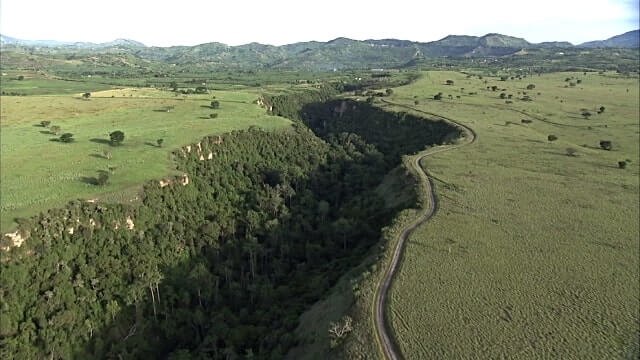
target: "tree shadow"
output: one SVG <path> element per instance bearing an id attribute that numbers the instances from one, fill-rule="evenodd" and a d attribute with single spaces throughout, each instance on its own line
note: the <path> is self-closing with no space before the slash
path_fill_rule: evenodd
<path id="1" fill-rule="evenodd" d="M 96 158 L 104 159 L 108 159 L 107 157 L 101 154 L 90 154 L 89 156 Z"/>
<path id="2" fill-rule="evenodd" d="M 169 113 L 170 111 L 165 110 L 161 109 L 155 109 L 152 111 L 156 112 Z"/>
<path id="3" fill-rule="evenodd" d="M 88 176 L 82 176 L 80 179 L 81 182 L 92 185 L 97 185 L 95 186 L 101 185 L 98 179 L 100 175 L 109 175 L 109 172 L 108 172 L 104 170 L 97 170 L 98 176 L 94 177 Z M 97 154 L 92 154 L 92 156 L 93 156 Z"/>
<path id="4" fill-rule="evenodd" d="M 98 138 L 93 138 L 89 140 L 92 142 L 102 144 L 111 145 L 111 142 L 109 140 Z"/>
<path id="5" fill-rule="evenodd" d="M 46 131 L 44 130 L 39 132 L 42 134 L 49 135 L 56 135 L 56 134 L 50 131 Z"/>
<path id="6" fill-rule="evenodd" d="M 210 117 L 204 116 L 200 116 L 199 119 L 207 120 L 208 119 L 212 119 Z"/>
<path id="7" fill-rule="evenodd" d="M 157 148 L 161 147 L 156 144 L 157 143 L 148 142 L 143 143 L 148 146 L 155 147 L 159 147 Z"/>

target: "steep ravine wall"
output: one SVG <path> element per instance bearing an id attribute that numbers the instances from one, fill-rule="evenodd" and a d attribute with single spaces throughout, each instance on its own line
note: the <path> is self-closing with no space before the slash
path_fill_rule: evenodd
<path id="1" fill-rule="evenodd" d="M 349 102 L 316 102 L 308 104 L 280 99 L 280 104 L 291 103 L 299 116 L 316 134 L 300 123 L 291 131 L 267 132 L 256 129 L 209 137 L 173 152 L 182 175 L 145 184 L 141 205 L 114 204 L 80 201 L 19 222 L 19 247 L 14 236 L 4 238 L 2 258 L 2 300 L 0 338 L 2 358 L 172 357 L 183 354 L 213 358 L 252 354 L 260 358 L 280 358 L 297 342 L 293 334 L 300 314 L 327 292 L 340 276 L 357 264 L 381 236 L 381 230 L 400 209 L 387 207 L 376 189 L 390 170 L 399 165 L 401 152 L 416 152 L 427 144 L 445 141 L 457 130 L 436 125 L 429 121 L 380 111 Z M 395 132 L 422 134 L 396 150 L 392 143 L 403 136 Z M 373 125 L 386 128 L 386 136 L 372 129 Z"/>

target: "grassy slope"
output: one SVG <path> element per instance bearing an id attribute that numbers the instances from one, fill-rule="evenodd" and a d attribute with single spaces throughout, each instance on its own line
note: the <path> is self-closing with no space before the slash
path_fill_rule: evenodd
<path id="1" fill-rule="evenodd" d="M 171 175 L 173 171 L 169 151 L 197 140 L 206 135 L 222 133 L 255 125 L 267 129 L 286 127 L 289 123 L 287 119 L 266 115 L 264 110 L 252 103 L 258 95 L 246 92 L 230 92 L 216 91 L 215 96 L 221 102 L 220 109 L 213 110 L 208 107 L 212 95 L 174 97 L 172 93 L 149 89 L 121 89 L 94 93 L 90 101 L 81 100 L 78 95 L 54 96 L 2 96 L 1 101 L 2 120 L 1 167 L 1 231 L 8 231 L 14 226 L 13 218 L 28 216 L 77 198 L 91 198 L 111 194 L 110 199 L 122 201 L 134 198 L 137 187 L 148 180 Z M 49 141 L 57 137 L 46 133 L 47 129 L 37 126 L 41 120 L 49 120 L 62 127 L 62 132 L 72 132 L 77 140 L 71 144 Z M 110 166 L 118 167 L 108 186 L 100 187 L 83 182 L 83 178 L 96 177 L 99 170 L 106 170 Z M 104 143 L 113 130 L 124 130 L 126 138 L 122 146 L 112 147 Z M 153 111 L 171 105 L 176 107 L 170 112 Z M 163 148 L 154 147 L 157 138 L 164 138 Z M 112 152 L 112 160 L 101 157 L 104 150 Z M 218 119 L 209 119 L 208 115 L 213 112 L 219 113 Z"/>
<path id="2" fill-rule="evenodd" d="M 488 79 L 488 84 L 453 73 L 429 73 L 416 83 L 396 90 L 392 101 L 413 104 L 415 95 L 420 102 L 417 108 L 451 117 L 472 126 L 480 136 L 476 145 L 428 158 L 423 165 L 435 177 L 440 210 L 433 220 L 419 228 L 408 244 L 403 265 L 391 292 L 391 320 L 403 353 L 409 358 L 461 357 L 512 358 L 550 357 L 571 358 L 620 358 L 637 349 L 638 316 L 638 108 L 638 80 L 590 74 L 556 74 L 504 82 Z M 536 100 L 528 104 L 517 100 L 508 106 L 485 86 L 496 84 L 517 96 L 531 82 L 537 87 L 528 93 Z M 571 126 L 551 125 L 535 119 L 530 125 L 520 125 L 520 119 L 528 117 L 507 108 L 525 110 L 541 118 Z M 614 152 L 594 149 L 602 138 L 614 141 Z M 566 76 L 575 76 L 584 80 L 577 88 L 564 88 Z M 440 91 L 455 98 L 439 102 L 427 99 Z M 588 108 L 594 115 L 590 120 L 580 118 L 580 108 Z M 626 170 L 616 169 L 617 160 L 632 159 Z M 578 148 L 578 157 L 565 156 L 566 147 Z M 459 92 L 460 86 L 479 93 L 470 97 Z M 546 141 L 547 134 L 556 134 L 560 139 L 551 144 Z M 596 115 L 595 111 L 601 104 L 607 108 L 604 114 Z M 443 85 L 446 79 L 456 80 L 454 87 Z M 572 127 L 592 125 L 592 129 Z M 505 127 L 505 120 L 516 123 Z"/>

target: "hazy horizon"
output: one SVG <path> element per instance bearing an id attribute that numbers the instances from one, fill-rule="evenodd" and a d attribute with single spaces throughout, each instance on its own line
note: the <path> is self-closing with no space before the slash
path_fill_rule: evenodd
<path id="1" fill-rule="evenodd" d="M 73 0 L 62 3 L 33 0 L 3 0 L 0 4 L 0 34 L 26 40 L 53 40 L 65 42 L 87 42 L 100 43 L 122 38 L 141 42 L 148 46 L 194 45 L 212 42 L 239 45 L 255 42 L 272 45 L 281 45 L 305 41 L 326 41 L 341 37 L 360 40 L 392 38 L 423 42 L 436 41 L 448 35 L 465 35 L 482 36 L 488 33 L 496 33 L 523 38 L 533 43 L 549 41 L 568 41 L 574 44 L 604 39 L 640 28 L 637 0 L 556 1 L 542 0 L 537 3 L 513 6 L 513 1 L 495 0 L 483 2 L 452 1 L 442 4 L 415 4 L 406 0 L 395 1 L 392 8 L 384 2 L 341 2 L 330 0 L 302 6 L 299 2 L 284 0 L 265 6 L 242 0 L 231 3 L 216 4 L 197 0 L 179 6 L 173 1 L 147 1 L 129 2 L 114 0 L 106 6 Z"/>

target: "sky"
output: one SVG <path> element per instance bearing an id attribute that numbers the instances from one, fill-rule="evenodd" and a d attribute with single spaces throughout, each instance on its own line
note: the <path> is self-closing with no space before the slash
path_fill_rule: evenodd
<path id="1" fill-rule="evenodd" d="M 80 0 L 0 0 L 0 34 L 27 40 L 47 40 L 105 42 L 120 38 L 136 40 L 150 46 L 193 45 L 210 42 L 221 42 L 232 46 L 253 42 L 276 45 L 312 40 L 325 41 L 341 36 L 359 40 L 393 38 L 425 42 L 438 40 L 450 34 L 482 36 L 487 33 L 499 33 L 524 38 L 531 42 L 554 41 L 569 41 L 575 44 L 593 40 L 602 40 L 640 27 L 638 0 L 474 0 L 470 1 L 454 0 L 427 1 L 421 0 L 318 0 L 312 1 L 270 0 L 266 1 L 228 0 L 112 0 L 102 1 Z"/>

